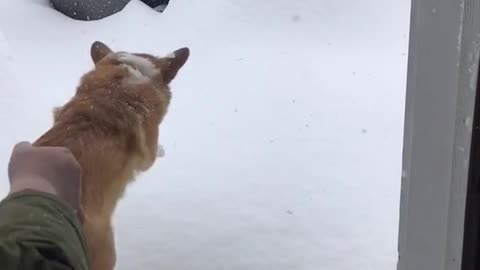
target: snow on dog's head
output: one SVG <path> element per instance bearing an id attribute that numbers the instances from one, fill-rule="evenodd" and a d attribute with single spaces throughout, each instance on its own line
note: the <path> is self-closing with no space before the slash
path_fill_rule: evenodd
<path id="1" fill-rule="evenodd" d="M 91 57 L 96 66 L 103 65 L 122 65 L 129 73 L 129 77 L 126 81 L 133 84 L 139 83 L 158 82 L 167 85 L 173 80 L 180 69 L 187 61 L 190 53 L 188 48 L 182 48 L 174 51 L 168 54 L 164 57 L 157 57 L 149 54 L 141 53 L 113 52 L 108 46 L 101 42 L 97 41 L 91 45 Z"/>
<path id="2" fill-rule="evenodd" d="M 145 57 L 140 56 L 124 52 L 120 52 L 115 55 L 115 58 L 125 66 L 130 72 L 132 79 L 139 81 L 146 81 L 153 78 L 160 73 L 159 67 L 158 69 L 152 60 Z"/>

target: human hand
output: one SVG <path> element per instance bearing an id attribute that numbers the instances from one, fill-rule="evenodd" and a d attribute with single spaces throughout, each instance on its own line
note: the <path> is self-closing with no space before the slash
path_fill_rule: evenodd
<path id="1" fill-rule="evenodd" d="M 82 193 L 81 180 L 81 169 L 79 164 L 69 149 L 62 147 L 37 147 L 33 146 L 28 142 L 20 142 L 14 146 L 8 167 L 8 174 L 10 182 L 10 194 L 24 190 L 30 190 L 48 193 L 56 196 L 63 200 L 71 206 L 82 222 L 83 220 L 83 213 L 81 205 L 81 197 Z"/>

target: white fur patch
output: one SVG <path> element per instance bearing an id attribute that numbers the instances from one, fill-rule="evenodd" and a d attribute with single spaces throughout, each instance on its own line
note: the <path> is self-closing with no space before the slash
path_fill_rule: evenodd
<path id="1" fill-rule="evenodd" d="M 158 74 L 159 74 L 160 70 L 156 68 L 156 66 L 149 59 L 139 56 L 127 53 L 118 53 L 116 57 L 119 61 L 127 65 L 128 65 L 137 70 L 143 75 L 149 78 L 152 78 Z"/>

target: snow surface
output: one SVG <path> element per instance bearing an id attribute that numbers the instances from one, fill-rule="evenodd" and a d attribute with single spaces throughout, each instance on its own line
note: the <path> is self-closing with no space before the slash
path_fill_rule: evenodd
<path id="1" fill-rule="evenodd" d="M 211 0 L 207 1 L 173 0 L 164 13 L 159 13 L 134 0 L 120 14 L 98 21 L 86 22 L 74 21 L 49 8 L 45 0 L 0 0 L 0 119 L 2 123 L 0 165 L 6 168 L 12 145 L 19 140 L 34 140 L 51 126 L 53 107 L 61 104 L 71 97 L 81 75 L 93 66 L 88 53 L 92 41 L 99 40 L 117 50 L 164 54 L 184 46 L 191 48 L 191 57 L 172 84 L 173 96 L 171 108 L 161 128 L 160 142 L 169 153 L 130 187 L 115 216 L 118 251 L 118 269 L 277 270 L 377 270 L 396 269 L 402 146 L 410 1 L 358 0 Z M 6 194 L 9 186 L 6 179 L 0 182 L 1 196 Z"/>

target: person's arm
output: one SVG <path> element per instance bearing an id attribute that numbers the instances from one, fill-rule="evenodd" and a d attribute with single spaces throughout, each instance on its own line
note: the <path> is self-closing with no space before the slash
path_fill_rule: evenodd
<path id="1" fill-rule="evenodd" d="M 81 230 L 80 224 L 71 207 L 56 197 L 49 194 L 32 191 L 22 191 L 10 195 L 0 202 L 0 259 L 1 269 L 9 270 L 18 269 L 58 270 L 65 269 L 79 270 L 88 269 L 85 244 Z"/>
<path id="2" fill-rule="evenodd" d="M 33 269 L 46 270 L 53 269 L 60 270 L 67 269 L 78 270 L 88 269 L 89 264 L 81 224 L 83 213 L 80 202 L 81 194 L 81 169 L 78 163 L 69 150 L 61 147 L 34 147 L 28 143 L 24 142 L 16 145 L 11 156 L 8 169 L 10 184 L 10 194 L 0 202 L 0 269 L 11 270 L 22 269 L 26 270 Z"/>

